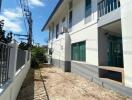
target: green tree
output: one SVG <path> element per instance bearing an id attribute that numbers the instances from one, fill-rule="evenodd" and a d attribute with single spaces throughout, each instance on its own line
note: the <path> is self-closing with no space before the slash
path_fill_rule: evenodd
<path id="1" fill-rule="evenodd" d="M 47 52 L 47 48 L 45 47 L 41 47 L 33 46 L 31 50 L 32 54 L 32 58 L 31 59 L 32 63 L 31 61 L 33 67 L 36 66 L 37 66 L 41 63 L 46 63 L 47 61 L 47 57 L 46 56 Z"/>

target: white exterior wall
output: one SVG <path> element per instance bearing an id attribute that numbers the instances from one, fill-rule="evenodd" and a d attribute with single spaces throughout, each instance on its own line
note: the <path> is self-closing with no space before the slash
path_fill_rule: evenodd
<path id="1" fill-rule="evenodd" d="M 94 25 L 93 25 L 82 30 L 76 33 L 72 34 L 71 35 L 71 39 L 72 43 L 74 43 L 82 41 L 86 41 L 86 63 L 94 65 L 98 65 L 98 35 L 97 28 L 97 24 L 96 24 Z"/>
<path id="2" fill-rule="evenodd" d="M 85 0 L 73 0 L 73 6 L 72 10 L 73 12 L 72 27 L 69 32 L 71 39 L 71 43 L 79 42 L 84 41 L 86 41 L 86 63 L 94 65 L 98 65 L 98 36 L 97 19 L 97 0 L 92 0 L 92 10 L 91 21 L 87 23 L 85 23 Z M 49 41 L 49 48 L 51 48 L 51 44 L 52 44 L 53 52 L 52 58 L 64 61 L 66 60 L 65 55 L 65 54 L 67 55 L 68 54 L 64 52 L 70 49 L 71 51 L 71 48 L 67 49 L 65 49 L 65 38 L 64 33 L 63 35 L 59 35 L 59 37 L 57 39 L 55 38 Z M 54 17 L 51 21 L 51 24 L 53 21 L 55 25 L 54 28 L 55 29 L 57 23 L 59 22 L 60 30 L 61 28 L 62 23 L 61 23 L 63 18 L 66 17 L 65 26 L 68 27 L 68 5 L 69 3 L 65 1 L 65 7 L 63 4 L 63 8 L 59 11 L 57 11 Z M 54 30 L 54 35 L 56 31 L 57 30 Z M 70 56 L 72 55 L 68 55 Z M 71 57 L 67 57 L 69 58 Z"/>
<path id="3" fill-rule="evenodd" d="M 71 33 L 70 31 L 71 38 L 71 42 L 74 43 L 82 41 L 86 41 L 86 63 L 93 65 L 98 65 L 98 37 L 97 20 L 97 0 L 92 0 L 92 12 L 91 16 L 89 16 L 91 20 L 87 23 L 85 23 L 85 0 L 73 0 L 73 25 Z"/>
<path id="4" fill-rule="evenodd" d="M 57 59 L 60 60 L 65 61 L 65 39 L 64 35 L 59 35 L 58 39 L 54 41 L 52 45 L 53 51 L 52 57 L 53 59 Z"/>
<path id="5" fill-rule="evenodd" d="M 55 59 L 63 61 L 70 61 L 71 57 L 69 49 L 70 51 L 71 49 L 70 44 L 71 46 L 70 42 L 71 44 L 71 40 L 68 34 L 69 33 L 64 33 L 66 34 L 60 35 L 59 34 L 58 38 L 51 41 L 50 41 L 48 46 L 50 46 L 48 47 L 53 49 L 52 59 Z"/>
<path id="6" fill-rule="evenodd" d="M 91 26 L 96 23 L 97 23 L 97 0 L 92 0 L 92 13 L 90 17 L 91 17 L 91 21 L 90 21 L 87 23 L 85 23 L 85 0 L 73 0 L 73 21 L 72 32 L 71 30 L 70 34 L 75 33 L 78 31 L 79 31 L 87 27 Z"/>
<path id="7" fill-rule="evenodd" d="M 123 41 L 123 45 L 124 61 L 124 66 L 125 84 L 127 87 L 131 87 L 132 89 L 132 43 L 131 45 L 132 41 L 132 0 L 120 0 L 121 2 L 121 11 L 122 27 L 122 31 Z"/>

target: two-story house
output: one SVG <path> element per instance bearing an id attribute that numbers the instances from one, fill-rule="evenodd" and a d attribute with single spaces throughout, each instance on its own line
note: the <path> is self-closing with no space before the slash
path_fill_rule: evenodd
<path id="1" fill-rule="evenodd" d="M 50 58 L 53 65 L 60 67 L 64 69 L 64 71 L 69 71 L 83 76 L 105 87 L 116 90 L 116 91 L 126 95 L 131 96 L 132 92 L 132 61 L 131 63 L 132 55 L 132 45 L 131 47 L 132 39 L 132 27 L 131 29 L 132 23 L 132 9 L 132 0 L 60 0 L 56 6 L 54 10 L 45 24 L 42 30 L 48 30 L 49 34 L 49 40 L 48 45 Z"/>

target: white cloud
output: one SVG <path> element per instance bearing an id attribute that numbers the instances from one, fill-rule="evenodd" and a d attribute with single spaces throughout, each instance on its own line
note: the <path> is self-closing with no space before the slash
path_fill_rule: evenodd
<path id="1" fill-rule="evenodd" d="M 3 15 L 7 17 L 9 17 L 10 21 L 11 20 L 18 18 L 21 18 L 22 16 L 22 10 L 21 9 L 17 7 L 16 9 L 6 9 L 3 11 Z"/>
<path id="2" fill-rule="evenodd" d="M 17 7 L 16 9 L 5 9 L 0 16 L 0 20 L 4 20 L 4 30 L 16 32 L 21 32 L 22 30 L 21 24 L 22 18 L 22 13 L 21 9 Z"/>
<path id="3" fill-rule="evenodd" d="M 29 4 L 31 7 L 36 6 L 45 6 L 43 2 L 41 1 L 43 0 L 29 0 Z"/>

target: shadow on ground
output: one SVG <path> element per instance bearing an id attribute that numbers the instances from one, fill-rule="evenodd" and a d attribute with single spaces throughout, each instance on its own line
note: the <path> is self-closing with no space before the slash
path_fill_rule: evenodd
<path id="1" fill-rule="evenodd" d="M 40 74 L 40 69 L 43 68 L 49 68 L 53 66 L 49 65 L 41 64 L 39 67 L 31 68 L 28 73 L 25 80 L 24 81 L 22 86 L 18 95 L 17 100 L 49 100 L 49 98 L 45 85 L 45 81 L 46 77 L 42 77 L 41 72 Z"/>

